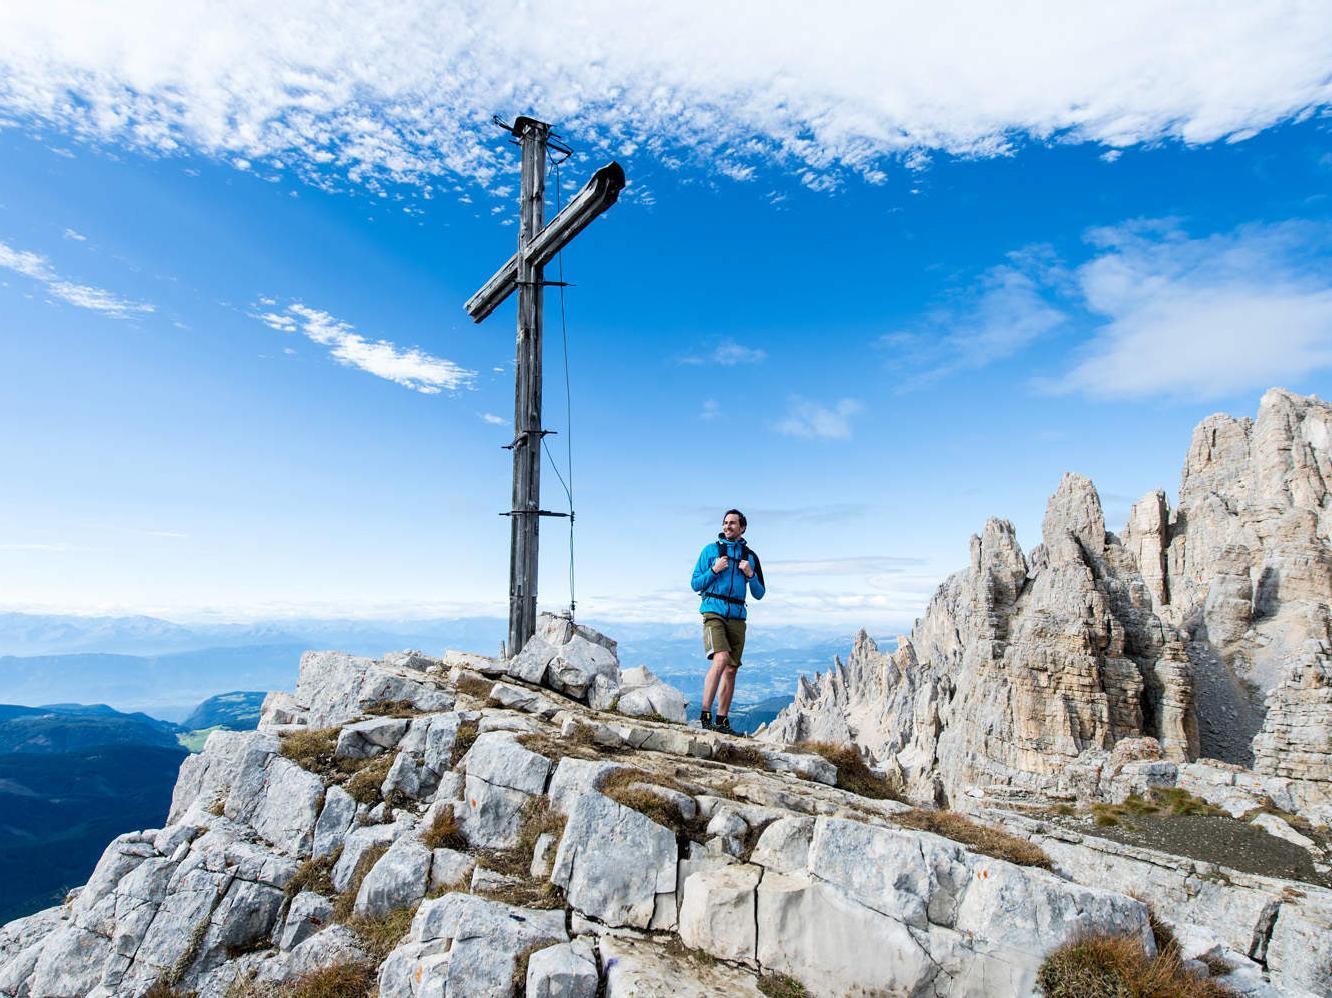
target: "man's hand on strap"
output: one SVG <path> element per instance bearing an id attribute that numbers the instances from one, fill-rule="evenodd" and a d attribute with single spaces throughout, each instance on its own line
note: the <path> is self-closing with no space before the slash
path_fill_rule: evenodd
<path id="1" fill-rule="evenodd" d="M 753 577 L 754 571 L 747 559 L 739 561 L 738 567 L 745 576 L 748 579 Z"/>
<path id="2" fill-rule="evenodd" d="M 723 555 L 714 560 L 712 567 L 712 572 L 715 574 L 719 574 L 729 566 L 729 558 Z"/>

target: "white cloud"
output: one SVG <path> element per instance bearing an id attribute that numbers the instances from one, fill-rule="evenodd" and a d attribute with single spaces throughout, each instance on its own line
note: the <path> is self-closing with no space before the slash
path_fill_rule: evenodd
<path id="1" fill-rule="evenodd" d="M 1088 310 L 1100 321 L 1076 364 L 1064 376 L 1039 383 L 1052 391 L 1104 398 L 1168 395 L 1195 398 L 1213 398 L 1287 382 L 1332 367 L 1332 277 L 1326 266 L 1332 233 L 1327 227 L 1301 223 L 1242 227 L 1229 233 L 1193 238 L 1167 222 L 1138 223 L 1094 231 L 1088 236 L 1100 253 L 1075 271 L 1077 284 Z"/>
<path id="2" fill-rule="evenodd" d="M 691 161 L 744 180 L 751 165 L 773 158 L 815 191 L 830 188 L 848 171 L 879 183 L 885 157 L 921 159 L 930 151 L 979 156 L 1004 154 L 1027 137 L 1097 142 L 1113 148 L 1171 138 L 1193 143 L 1240 137 L 1327 105 L 1332 98 L 1332 21 L 1322 3 L 1123 0 L 1115 4 L 863 4 L 832 17 L 822 6 L 783 0 L 762 8 L 685 0 L 668 6 L 585 0 L 531 5 L 454 0 L 350 9 L 304 0 L 280 4 L 128 1 L 114 6 L 51 0 L 0 6 L 0 117 L 42 122 L 89 141 L 112 141 L 160 153 L 201 152 L 238 165 L 277 160 L 318 183 L 335 174 L 376 189 L 385 179 L 419 182 L 445 174 L 489 185 L 513 159 L 489 122 L 491 112 L 536 112 L 559 121 L 563 134 L 629 157 L 634 149 L 667 165 Z"/>
<path id="3" fill-rule="evenodd" d="M 699 419 L 706 421 L 711 421 L 715 420 L 721 416 L 721 411 L 720 404 L 714 399 L 708 399 L 703 402 L 702 408 L 699 414 Z"/>
<path id="4" fill-rule="evenodd" d="M 830 408 L 797 396 L 791 399 L 787 416 L 774 426 L 777 431 L 787 435 L 805 438 L 848 439 L 851 435 L 850 418 L 863 410 L 863 405 L 857 400 L 848 398 L 840 400 Z"/>
<path id="5" fill-rule="evenodd" d="M 86 234 L 84 235 L 71 228 L 65 228 L 63 233 L 64 238 L 75 241 L 83 242 L 87 240 Z"/>
<path id="6" fill-rule="evenodd" d="M 298 303 L 286 305 L 285 313 L 269 312 L 253 316 L 272 328 L 285 333 L 301 333 L 314 342 L 329 348 L 330 355 L 342 364 L 360 369 L 423 394 L 437 394 L 444 390 L 452 391 L 471 386 L 477 374 L 450 361 L 430 355 L 415 347 L 404 350 L 385 340 L 370 341 L 358 334 L 352 326 L 323 311 Z"/>
<path id="7" fill-rule="evenodd" d="M 509 425 L 510 421 L 504 417 L 490 413 L 484 413 L 481 418 L 488 424 L 505 426 Z"/>
<path id="8" fill-rule="evenodd" d="M 1014 355 L 1057 328 L 1065 321 L 1065 313 L 1045 299 L 1046 288 L 1027 270 L 1043 269 L 1047 279 L 1052 271 L 1031 254 L 1014 254 L 1008 263 L 991 268 L 981 278 L 976 289 L 960 301 L 934 311 L 916 328 L 887 334 L 877 341 L 891 369 L 900 372 L 899 388 L 917 388 L 962 370 L 976 369 Z"/>
<path id="9" fill-rule="evenodd" d="M 126 319 L 156 311 L 153 305 L 125 299 L 104 289 L 65 280 L 53 270 L 47 258 L 34 252 L 17 250 L 0 241 L 0 266 L 41 283 L 51 295 L 78 307 L 98 312 L 109 317 Z"/>
<path id="10" fill-rule="evenodd" d="M 766 357 L 766 352 L 759 348 L 751 348 L 738 343 L 732 339 L 725 339 L 716 349 L 711 356 L 716 363 L 725 366 L 734 366 L 740 364 L 754 364 L 763 361 Z"/>
<path id="11" fill-rule="evenodd" d="M 746 346 L 737 342 L 732 338 L 723 339 L 711 352 L 704 355 L 691 355 L 680 358 L 681 364 L 700 365 L 712 364 L 729 367 L 744 364 L 757 364 L 766 359 L 767 355 L 763 349 Z"/>

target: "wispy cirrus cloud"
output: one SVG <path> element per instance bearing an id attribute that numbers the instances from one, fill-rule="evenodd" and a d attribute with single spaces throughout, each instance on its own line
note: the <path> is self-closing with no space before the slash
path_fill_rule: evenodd
<path id="1" fill-rule="evenodd" d="M 690 365 L 703 365 L 712 364 L 728 367 L 760 363 L 767 358 L 767 353 L 762 349 L 741 344 L 730 338 L 726 338 L 709 351 L 701 354 L 692 354 L 680 358 L 680 363 Z"/>
<path id="2" fill-rule="evenodd" d="M 348 324 L 323 311 L 297 302 L 289 304 L 283 310 L 258 313 L 254 316 L 271 328 L 286 333 L 299 333 L 316 343 L 328 348 L 330 355 L 341 364 L 359 369 L 423 394 L 438 394 L 442 391 L 453 391 L 472 386 L 477 374 L 449 360 L 433 356 L 415 347 L 404 349 L 386 340 L 368 340 Z M 260 298 L 260 305 L 276 305 L 272 298 Z"/>
<path id="3" fill-rule="evenodd" d="M 44 123 L 75 137 L 167 154 L 198 152 L 258 173 L 287 168 L 319 184 L 334 176 L 368 187 L 391 181 L 433 186 L 442 176 L 488 187 L 509 164 L 489 122 L 491 112 L 536 113 L 560 120 L 563 133 L 621 156 L 649 156 L 669 168 L 691 162 L 743 182 L 771 162 L 814 191 L 831 189 L 848 173 L 882 183 L 886 160 L 923 164 L 932 152 L 971 156 L 1004 155 L 1026 139 L 1096 142 L 1115 148 L 1170 138 L 1192 143 L 1241 138 L 1332 102 L 1332 20 L 1320 3 L 1123 2 L 1112 5 L 985 4 L 865 5 L 838 13 L 788 0 L 753 8 L 691 0 L 627 12 L 609 0 L 580 0 L 521 8 L 527 31 L 513 31 L 517 4 L 454 0 L 331 11 L 313 0 L 273 4 L 147 3 L 106 5 L 52 0 L 0 6 L 0 116 Z"/>
<path id="4" fill-rule="evenodd" d="M 859 400 L 848 398 L 841 399 L 829 406 L 798 396 L 790 398 L 787 415 L 773 426 L 777 431 L 785 435 L 809 439 L 848 439 L 852 436 L 851 418 L 863 411 L 864 406 Z"/>
<path id="5" fill-rule="evenodd" d="M 1265 388 L 1332 369 L 1332 273 L 1327 263 L 1332 247 L 1332 226 L 1302 222 L 1243 226 L 1229 232 L 1193 237 L 1174 221 L 1137 221 L 1088 233 L 1097 255 L 1076 270 L 1077 289 L 1095 321 L 1091 338 L 1078 350 L 1074 364 L 1064 374 L 1040 380 L 1038 386 L 1060 394 L 1076 393 L 1095 398 L 1137 398 L 1164 395 L 1204 399 Z"/>
<path id="6" fill-rule="evenodd" d="M 1067 263 L 1041 247 L 1019 251 L 983 274 L 976 287 L 933 310 L 917 328 L 887 334 L 876 341 L 901 390 L 921 387 L 955 374 L 1018 358 L 1027 365 L 1037 346 L 1056 337 L 1075 345 L 1052 363 L 1047 350 L 1039 362 L 1050 372 L 1026 378 L 1028 385 L 1042 392 L 1103 399 L 1166 396 L 1211 400 L 1301 379 L 1332 367 L 1332 225 L 1303 221 L 1243 225 L 1232 230 L 1194 236 L 1176 219 L 1138 219 L 1086 232 L 1087 256 Z"/>
<path id="7" fill-rule="evenodd" d="M 74 306 L 94 311 L 112 318 L 126 319 L 155 312 L 155 306 L 124 298 L 108 290 L 68 280 L 60 276 L 52 267 L 48 259 L 42 255 L 31 251 L 18 250 L 0 241 L 0 267 L 36 281 L 52 296 Z"/>
<path id="8" fill-rule="evenodd" d="M 1049 277 L 1052 272 L 1047 266 L 1033 266 L 1034 253 L 1013 254 L 1008 262 L 986 270 L 974 288 L 950 304 L 933 310 L 912 329 L 894 331 L 879 338 L 878 345 L 890 370 L 897 375 L 898 390 L 920 389 L 960 371 L 981 368 L 1016 354 L 1059 328 L 1067 318 L 1065 311 L 1049 299 Z"/>

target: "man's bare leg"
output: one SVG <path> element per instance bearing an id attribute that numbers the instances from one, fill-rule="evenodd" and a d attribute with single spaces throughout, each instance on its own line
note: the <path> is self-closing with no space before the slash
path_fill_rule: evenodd
<path id="1" fill-rule="evenodd" d="M 703 703 L 702 710 L 710 712 L 724 673 L 729 670 L 733 675 L 735 670 L 730 668 L 730 657 L 728 652 L 719 651 L 714 653 L 711 666 L 705 678 Z M 729 707 L 729 697 L 723 702 Z M 724 713 L 723 707 L 718 713 Z"/>
<path id="2" fill-rule="evenodd" d="M 729 715 L 729 709 L 733 695 L 738 668 L 731 665 L 728 656 L 726 666 L 720 680 L 718 695 L 718 717 L 725 717 Z"/>

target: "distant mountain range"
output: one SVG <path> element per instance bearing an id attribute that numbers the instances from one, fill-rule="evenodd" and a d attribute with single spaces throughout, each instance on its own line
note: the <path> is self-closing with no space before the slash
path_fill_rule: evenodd
<path id="1" fill-rule="evenodd" d="M 67 701 L 99 701 L 125 711 L 142 711 L 181 722 L 198 701 L 227 690 L 289 690 L 294 686 L 301 652 L 311 649 L 333 649 L 376 657 L 390 650 L 417 648 L 437 654 L 449 647 L 495 654 L 507 626 L 500 618 L 383 621 L 325 620 L 260 621 L 248 624 L 182 625 L 152 617 L 89 617 L 0 613 L 0 701 L 27 704 Z M 737 697 L 742 704 L 793 693 L 795 676 L 825 669 L 835 654 L 847 652 L 853 636 L 791 627 L 759 626 L 751 631 Z M 591 625 L 618 639 L 623 666 L 645 665 L 680 688 L 697 708 L 705 666 L 697 624 L 620 624 L 590 621 Z"/>

